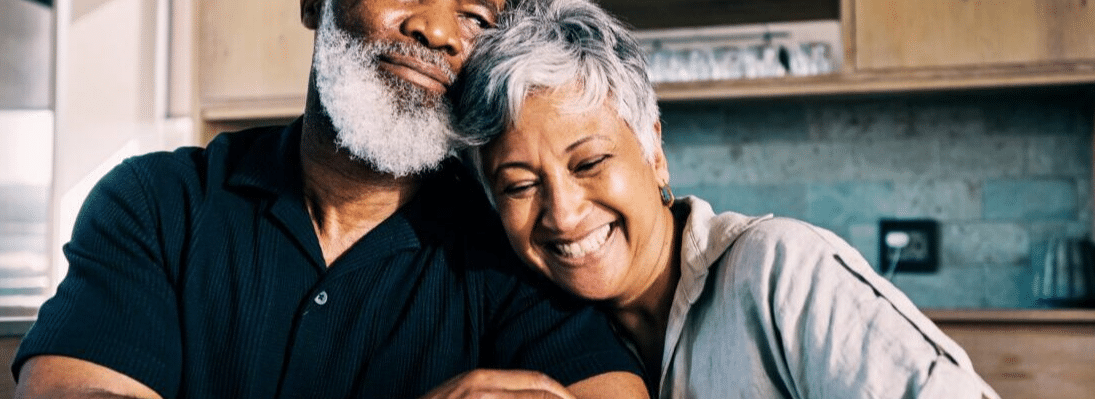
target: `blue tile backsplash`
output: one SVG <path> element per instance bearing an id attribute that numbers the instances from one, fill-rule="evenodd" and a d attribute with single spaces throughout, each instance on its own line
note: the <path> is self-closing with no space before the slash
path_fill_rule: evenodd
<path id="1" fill-rule="evenodd" d="M 930 218 L 940 221 L 940 267 L 936 273 L 898 273 L 893 281 L 919 306 L 927 308 L 1042 308 L 1031 290 L 1042 259 L 1032 255 L 1052 237 L 1087 237 L 1092 218 L 1092 104 L 1069 96 L 1026 94 L 996 94 L 992 95 L 933 95 L 845 100 L 758 101 L 662 105 L 663 141 L 676 194 L 694 194 L 709 200 L 717 210 L 733 210 L 748 214 L 772 213 L 802 219 L 837 232 L 878 266 L 878 220 L 884 218 Z"/>

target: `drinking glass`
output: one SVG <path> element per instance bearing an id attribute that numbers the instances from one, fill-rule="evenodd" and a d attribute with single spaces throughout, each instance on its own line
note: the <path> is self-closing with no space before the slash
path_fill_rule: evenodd
<path id="1" fill-rule="evenodd" d="M 723 46 L 713 49 L 712 79 L 740 79 L 745 75 L 744 66 L 742 58 L 742 51 L 736 47 L 730 46 Z"/>
<path id="2" fill-rule="evenodd" d="M 701 81 L 713 79 L 713 61 L 712 52 L 710 48 L 706 46 L 698 46 L 688 50 L 689 57 L 688 66 L 690 81 Z"/>
<path id="3" fill-rule="evenodd" d="M 835 68 L 832 58 L 830 45 L 828 43 L 817 42 L 809 44 L 809 56 L 812 67 L 816 74 L 827 74 L 833 72 Z"/>
<path id="4" fill-rule="evenodd" d="M 762 61 L 763 46 L 756 45 L 754 46 L 750 46 L 742 50 L 740 54 L 743 68 L 743 76 L 746 78 L 757 78 L 763 76 L 763 66 Z"/>
<path id="5" fill-rule="evenodd" d="M 775 45 L 769 44 L 762 47 L 761 60 L 762 68 L 761 77 L 781 77 L 786 75 L 786 69 L 779 60 L 779 47 Z"/>
<path id="6" fill-rule="evenodd" d="M 648 66 L 648 73 L 650 81 L 654 83 L 668 82 L 670 64 L 671 52 L 664 48 L 658 48 L 651 54 Z"/>
<path id="7" fill-rule="evenodd" d="M 797 46 L 792 46 L 789 51 L 789 71 L 791 75 L 798 76 L 817 75 L 817 70 L 810 56 L 810 44 L 800 44 Z"/>

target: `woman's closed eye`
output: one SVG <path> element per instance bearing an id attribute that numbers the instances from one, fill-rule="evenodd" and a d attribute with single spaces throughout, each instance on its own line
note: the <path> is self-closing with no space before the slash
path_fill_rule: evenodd
<path id="1" fill-rule="evenodd" d="M 512 198 L 523 198 L 529 196 L 533 191 L 536 185 L 536 181 L 527 180 L 525 181 L 520 181 L 504 185 L 502 189 L 502 195 Z"/>
<path id="2" fill-rule="evenodd" d="M 594 174 L 599 171 L 604 164 L 612 155 L 605 154 L 589 158 L 583 160 L 573 167 L 573 172 L 578 175 L 587 175 Z"/>

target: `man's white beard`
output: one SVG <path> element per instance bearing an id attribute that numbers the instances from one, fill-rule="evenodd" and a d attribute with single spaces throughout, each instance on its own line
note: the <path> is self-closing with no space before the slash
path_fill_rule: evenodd
<path id="1" fill-rule="evenodd" d="M 435 63 L 446 71 L 452 70 L 440 56 L 423 47 L 413 47 L 405 44 L 361 40 L 335 26 L 332 3 L 328 2 L 324 9 L 319 29 L 313 62 L 317 88 L 321 101 L 337 133 L 336 144 L 349 152 L 352 157 L 368 162 L 378 171 L 400 177 L 429 171 L 437 168 L 442 160 L 455 151 L 454 145 L 460 142 L 450 123 L 451 105 L 444 95 L 433 93 L 377 68 L 377 57 L 383 54 L 398 54 L 411 55 L 427 62 Z"/>

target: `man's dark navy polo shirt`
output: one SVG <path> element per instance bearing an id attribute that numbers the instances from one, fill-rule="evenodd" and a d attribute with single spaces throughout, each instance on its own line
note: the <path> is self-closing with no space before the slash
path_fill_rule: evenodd
<path id="1" fill-rule="evenodd" d="M 496 217 L 474 181 L 453 162 L 428 180 L 414 199 L 364 237 L 327 269 L 310 219 L 302 200 L 299 156 L 300 120 L 287 127 L 260 128 L 220 136 L 205 149 L 189 148 L 131 158 L 110 172 L 88 196 L 65 252 L 71 265 L 55 296 L 42 307 L 38 321 L 24 339 L 12 368 L 15 374 L 29 357 L 45 354 L 66 355 L 98 363 L 139 380 L 165 397 L 416 397 L 456 375 L 477 367 L 530 369 L 545 372 L 565 385 L 609 370 L 639 372 L 634 360 L 613 334 L 604 317 L 548 285 L 520 264 L 509 248 Z"/>

